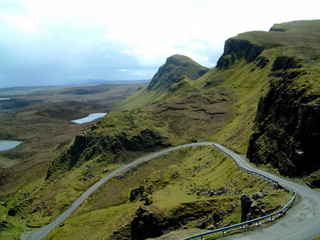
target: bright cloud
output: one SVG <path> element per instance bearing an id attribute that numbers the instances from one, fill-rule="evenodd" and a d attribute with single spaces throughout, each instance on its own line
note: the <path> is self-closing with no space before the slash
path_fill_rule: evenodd
<path id="1" fill-rule="evenodd" d="M 28 85 L 46 81 L 60 83 L 88 78 L 93 79 L 150 79 L 160 65 L 164 63 L 165 59 L 172 54 L 184 54 L 206 66 L 213 68 L 222 52 L 225 40 L 242 32 L 256 30 L 267 30 L 275 23 L 297 20 L 318 18 L 318 0 L 306 0 L 302 3 L 297 1 L 277 0 L 271 0 L 263 2 L 252 0 L 160 0 L 155 1 L 145 0 L 117 0 L 113 1 L 97 0 L 84 1 L 72 0 L 0 0 L 0 52 L 5 60 L 0 66 L 0 87 L 12 85 Z"/>

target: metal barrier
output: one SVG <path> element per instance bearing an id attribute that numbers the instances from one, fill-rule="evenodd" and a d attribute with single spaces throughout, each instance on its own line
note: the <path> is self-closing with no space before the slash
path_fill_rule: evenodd
<path id="1" fill-rule="evenodd" d="M 262 174 L 249 170 L 246 169 L 239 166 L 238 165 L 237 163 L 238 168 L 243 171 L 257 176 L 260 177 L 261 177 L 261 178 L 274 183 L 276 187 L 277 186 L 279 185 L 279 182 L 274 180 L 274 179 L 268 177 Z"/>
<path id="2" fill-rule="evenodd" d="M 294 195 L 287 205 L 280 210 L 271 214 L 255 219 L 241 223 L 230 226 L 229 226 L 214 230 L 199 234 L 182 239 L 180 240 L 188 240 L 193 239 L 200 238 L 200 240 L 204 240 L 204 236 L 210 235 L 218 232 L 222 232 L 224 234 L 227 230 L 239 227 L 243 228 L 243 226 L 248 225 L 255 223 L 259 223 L 257 224 L 260 225 L 260 221 L 265 220 L 263 219 L 271 218 L 271 222 L 273 220 L 273 216 L 277 215 L 278 214 L 283 214 L 293 203 L 296 198 L 296 192 L 294 192 Z M 244 168 L 239 166 L 238 162 L 231 156 L 238 168 L 239 169 L 243 171 L 260 177 L 264 179 L 273 182 L 277 187 L 280 183 L 264 175 Z"/>
<path id="3" fill-rule="evenodd" d="M 288 204 L 280 210 L 271 214 L 255 219 L 241 223 L 230 226 L 229 226 L 214 230 L 199 234 L 189 237 L 180 240 L 187 240 L 199 238 L 202 240 L 204 240 L 204 236 L 214 234 L 212 233 L 222 232 L 224 235 L 227 230 L 239 227 L 243 228 L 243 226 L 248 225 L 255 223 L 259 223 L 257 224 L 260 225 L 260 221 L 265 220 L 263 219 L 271 218 L 271 222 L 273 220 L 273 216 L 277 215 L 278 214 L 283 214 L 293 203 L 296 198 L 296 192 L 294 192 L 294 195 Z"/>

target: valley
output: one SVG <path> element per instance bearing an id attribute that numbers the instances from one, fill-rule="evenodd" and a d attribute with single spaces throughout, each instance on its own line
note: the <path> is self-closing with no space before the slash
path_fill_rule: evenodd
<path id="1" fill-rule="evenodd" d="M 288 220 L 298 222 L 294 215 L 300 216 L 301 221 L 295 225 L 298 230 L 304 221 L 318 223 L 319 215 L 308 212 L 310 218 L 304 217 L 305 208 L 319 209 L 318 190 L 309 190 L 320 187 L 319 137 L 320 65 L 320 20 L 276 24 L 267 32 L 257 31 L 242 33 L 226 41 L 224 51 L 215 68 L 209 69 L 182 55 L 173 55 L 168 58 L 148 84 L 87 86 L 36 91 L 26 95 L 2 94 L 0 98 L 10 98 L 0 102 L 0 139 L 23 141 L 17 148 L 0 153 L 1 206 L 0 239 L 20 239 L 22 233 L 40 228 L 52 222 L 74 203 L 76 199 L 104 177 L 110 176 L 107 182 L 94 192 L 67 218 L 50 232 L 44 239 L 111 239 L 126 240 L 163 239 L 167 236 L 183 237 L 208 230 L 237 223 L 273 212 L 284 206 L 292 197 L 292 191 L 297 191 L 301 196 Z M 282 187 L 278 188 L 262 179 L 239 170 L 231 158 L 212 146 L 200 146 L 206 142 L 216 142 L 247 158 L 240 162 L 250 170 L 251 164 L 277 175 Z M 129 165 L 142 156 L 191 143 L 189 147 L 176 149 L 149 161 L 133 166 Z M 244 213 L 240 200 L 243 195 L 250 196 L 254 194 L 263 195 Z M 278 231 L 283 239 L 292 239 L 282 219 L 269 227 Z M 92 122 L 77 124 L 70 121 L 100 112 L 108 114 Z M 320 232 L 311 224 L 313 233 L 306 238 L 319 236 Z M 256 232 L 259 239 L 269 230 Z M 295 234 L 302 237 L 306 234 L 305 230 Z M 284 179 L 292 179 L 300 184 L 292 183 Z"/>

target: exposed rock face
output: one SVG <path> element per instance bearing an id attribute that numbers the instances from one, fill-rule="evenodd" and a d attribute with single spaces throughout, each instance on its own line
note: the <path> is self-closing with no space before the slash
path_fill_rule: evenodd
<path id="1" fill-rule="evenodd" d="M 191 59 L 185 56 L 181 55 L 173 55 L 167 59 L 165 64 L 160 67 L 158 71 L 154 76 L 147 89 L 148 91 L 161 90 L 165 90 L 169 89 L 172 85 L 180 80 L 182 76 L 187 76 L 189 79 L 194 80 L 198 78 L 203 75 L 211 69 L 202 66 Z"/>
<path id="2" fill-rule="evenodd" d="M 243 58 L 245 59 L 247 63 L 249 63 L 255 60 L 264 49 L 265 48 L 255 45 L 254 45 L 247 40 L 228 39 L 225 43 L 223 55 L 220 58 L 217 63 L 217 67 L 220 68 L 226 68 L 234 63 L 236 59 L 240 59 Z"/>
<path id="3" fill-rule="evenodd" d="M 247 153 L 247 157 L 253 162 L 257 164 L 261 163 L 265 164 L 270 162 L 275 168 L 278 168 L 281 174 L 291 176 L 301 176 L 304 174 L 309 174 L 319 169 L 320 165 L 319 157 L 320 151 L 320 104 L 318 100 L 319 95 L 308 91 L 307 83 L 299 81 L 299 76 L 306 74 L 301 68 L 301 64 L 295 59 L 291 57 L 281 56 L 274 61 L 272 69 L 270 87 L 269 91 L 266 96 L 260 99 L 254 126 L 255 133 L 251 136 Z"/>
<path id="4" fill-rule="evenodd" d="M 155 215 L 140 207 L 137 211 L 135 217 L 131 223 L 131 239 L 134 240 L 143 240 L 149 238 L 153 238 L 161 236 L 163 234 L 162 230 L 163 228 L 161 221 L 158 216 Z"/>
<path id="5" fill-rule="evenodd" d="M 129 197 L 130 202 L 133 202 L 141 198 L 142 197 L 144 197 L 143 192 L 144 194 L 144 188 L 141 184 L 139 187 L 132 190 L 131 189 L 130 195 L 130 199 Z"/>
<path id="6" fill-rule="evenodd" d="M 54 173 L 60 174 L 70 170 L 74 167 L 82 164 L 86 161 L 92 158 L 94 155 L 103 153 L 104 152 L 110 152 L 117 156 L 121 155 L 121 153 L 128 151 L 149 151 L 153 150 L 158 147 L 168 147 L 167 138 L 161 136 L 159 133 L 149 129 L 146 129 L 141 131 L 139 135 L 135 135 L 130 138 L 123 132 L 117 136 L 113 137 L 107 135 L 91 133 L 77 136 L 76 137 L 73 145 L 71 146 L 56 159 L 52 163 L 48 170 L 46 179 L 49 179 Z"/>
<path id="7" fill-rule="evenodd" d="M 255 193 L 250 196 L 243 194 L 240 199 L 241 201 L 241 210 L 242 208 L 241 222 L 243 222 L 254 219 L 262 215 L 266 215 L 265 214 L 264 210 L 261 209 L 264 207 L 259 207 L 259 204 L 255 201 L 257 200 L 264 197 L 265 196 L 262 192 L 259 192 Z"/>
<path id="8" fill-rule="evenodd" d="M 243 194 L 240 199 L 241 201 L 241 207 L 242 211 L 241 218 L 241 222 L 245 222 L 247 219 L 247 215 L 250 211 L 250 208 L 253 201 L 250 197 L 244 194 Z"/>

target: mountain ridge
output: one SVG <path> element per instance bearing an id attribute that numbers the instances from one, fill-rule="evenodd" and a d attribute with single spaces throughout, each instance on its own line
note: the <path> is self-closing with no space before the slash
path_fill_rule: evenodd
<path id="1" fill-rule="evenodd" d="M 151 85 L 142 88 L 120 105 L 121 111 L 112 111 L 84 133 L 77 136 L 71 144 L 65 147 L 64 152 L 54 160 L 48 170 L 45 183 L 25 197 L 21 202 L 13 201 L 8 203 L 8 209 L 18 210 L 16 214 L 27 218 L 30 226 L 50 221 L 66 207 L 71 204 L 71 199 L 94 183 L 104 173 L 110 171 L 149 151 L 191 142 L 207 141 L 220 143 L 242 154 L 246 154 L 252 162 L 271 171 L 292 177 L 299 176 L 301 181 L 309 181 L 307 176 L 312 176 L 311 186 L 319 187 L 319 161 L 311 156 L 319 149 L 320 86 L 320 57 L 319 52 L 320 21 L 298 21 L 274 25 L 269 32 L 256 31 L 240 34 L 226 41 L 224 52 L 218 62 L 217 67 L 199 75 L 200 68 L 197 64 L 193 76 L 180 73 L 175 76 L 173 66 L 187 64 L 179 60 L 177 56 L 168 59 L 164 65 L 169 67 L 167 72 L 159 73 Z M 248 176 L 241 175 L 241 189 L 235 189 L 234 169 L 227 163 L 228 159 L 220 153 L 211 149 L 185 149 L 152 163 L 143 165 L 121 174 L 95 194 L 72 216 L 65 223 L 73 237 L 90 232 L 92 238 L 124 239 L 148 237 L 146 233 L 148 224 L 163 230 L 160 225 L 175 219 L 173 213 L 179 213 L 179 225 L 170 226 L 176 230 L 182 227 L 199 228 L 200 220 L 194 218 L 198 213 L 192 206 L 203 206 L 205 217 L 201 220 L 202 226 L 207 226 L 216 212 L 209 211 L 213 206 L 224 210 L 229 218 L 228 212 L 238 214 L 239 208 L 233 206 L 244 191 L 251 191 L 257 181 L 252 179 L 246 184 Z M 224 204 L 214 205 L 215 200 L 203 193 L 213 187 L 221 190 Z M 59 227 L 48 237 L 57 238 L 64 236 L 66 227 Z M 230 182 L 218 184 L 218 175 L 230 178 Z M 235 215 L 230 221 L 239 221 L 239 215 Z M 215 226 L 224 223 L 219 217 L 219 222 L 214 222 Z M 168 201 L 167 195 L 173 196 L 174 201 Z M 89 225 L 89 229 L 82 228 L 84 222 Z M 143 235 L 139 235 L 139 225 L 143 231 Z M 212 185 L 206 186 L 209 178 Z M 148 177 L 141 177 L 144 173 L 148 173 Z M 183 57 L 189 64 L 189 58 Z M 138 193 L 136 197 L 131 197 L 134 193 Z"/>
<path id="2" fill-rule="evenodd" d="M 167 93 L 169 92 L 174 85 L 175 90 L 183 85 L 184 80 L 188 79 L 189 82 L 194 81 L 201 76 L 208 72 L 210 69 L 203 66 L 186 56 L 182 55 L 175 54 L 167 58 L 165 63 L 160 67 L 153 77 L 150 83 L 145 87 L 140 89 L 134 94 L 119 104 L 120 109 L 131 109 L 145 106 L 149 104 L 157 101 L 160 99 L 166 98 Z M 183 84 L 178 85 L 179 81 Z"/>

